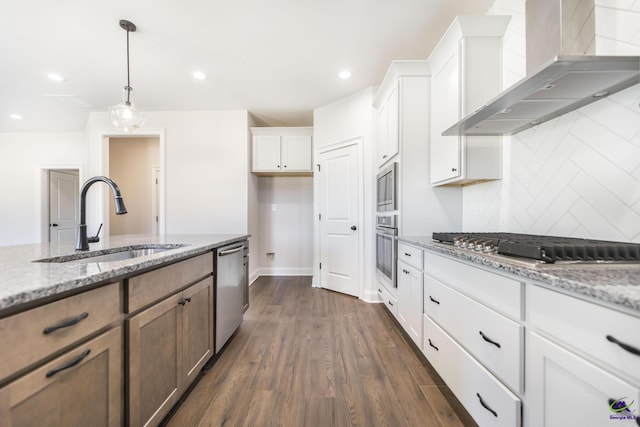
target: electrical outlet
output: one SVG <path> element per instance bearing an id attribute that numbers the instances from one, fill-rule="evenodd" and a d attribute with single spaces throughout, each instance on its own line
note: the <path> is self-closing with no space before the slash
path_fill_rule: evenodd
<path id="1" fill-rule="evenodd" d="M 271 209 L 272 211 L 276 211 L 277 209 L 276 204 L 274 203 L 271 204 Z"/>

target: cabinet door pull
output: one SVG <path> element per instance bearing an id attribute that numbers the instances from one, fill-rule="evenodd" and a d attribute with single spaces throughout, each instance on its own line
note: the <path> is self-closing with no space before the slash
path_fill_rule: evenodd
<path id="1" fill-rule="evenodd" d="M 433 344 L 430 340 L 429 338 L 428 341 L 429 345 L 437 351 L 439 351 L 439 348 Z"/>
<path id="2" fill-rule="evenodd" d="M 90 354 L 91 350 L 87 349 L 81 354 L 77 357 L 68 363 L 58 368 L 53 369 L 47 372 L 46 374 L 46 378 L 48 378 L 62 371 L 73 367 L 77 365 L 86 357 Z"/>
<path id="3" fill-rule="evenodd" d="M 404 255 L 408 257 L 411 257 L 412 255 L 410 253 L 404 252 Z"/>
<path id="4" fill-rule="evenodd" d="M 498 416 L 497 412 L 492 409 L 486 404 L 482 398 L 479 393 L 476 393 L 481 405 L 487 410 L 492 413 L 495 417 L 499 417 Z"/>
<path id="5" fill-rule="evenodd" d="M 77 324 L 81 321 L 85 319 L 89 316 L 89 312 L 84 312 L 76 317 L 65 322 L 61 323 L 57 325 L 48 327 L 43 330 L 43 334 L 47 335 L 57 330 L 73 326 Z"/>
<path id="6" fill-rule="evenodd" d="M 497 342 L 494 341 L 489 338 L 481 331 L 479 331 L 479 333 L 483 339 L 487 342 L 492 344 L 499 348 L 501 348 L 501 345 Z"/>
<path id="7" fill-rule="evenodd" d="M 393 303 L 389 300 L 388 302 L 389 306 L 393 306 Z"/>
<path id="8" fill-rule="evenodd" d="M 610 335 L 607 335 L 606 338 L 609 341 L 616 344 L 625 350 L 635 355 L 640 356 L 640 349 L 637 348 L 628 344 L 622 342 L 618 340 L 614 337 Z"/>
<path id="9" fill-rule="evenodd" d="M 186 299 L 185 297 L 185 301 L 189 303 L 192 301 L 191 297 L 187 297 Z"/>
<path id="10" fill-rule="evenodd" d="M 178 302 L 178 304 L 183 306 L 185 305 L 187 301 L 184 299 L 180 299 Z"/>
<path id="11" fill-rule="evenodd" d="M 439 301 L 435 299 L 430 295 L 429 297 L 430 301 L 431 301 L 439 305 L 440 305 L 440 302 Z"/>

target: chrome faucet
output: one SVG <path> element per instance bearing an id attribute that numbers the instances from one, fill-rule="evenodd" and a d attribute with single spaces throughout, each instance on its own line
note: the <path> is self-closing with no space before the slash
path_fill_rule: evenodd
<path id="1" fill-rule="evenodd" d="M 115 211 L 116 215 L 126 214 L 127 212 L 120 190 L 115 182 L 108 178 L 103 176 L 95 176 L 86 181 L 81 188 L 80 195 L 80 223 L 78 227 L 78 233 L 77 237 L 76 250 L 88 250 L 89 248 L 87 233 L 86 216 L 86 194 L 90 186 L 96 182 L 101 181 L 109 185 L 114 195 Z"/>

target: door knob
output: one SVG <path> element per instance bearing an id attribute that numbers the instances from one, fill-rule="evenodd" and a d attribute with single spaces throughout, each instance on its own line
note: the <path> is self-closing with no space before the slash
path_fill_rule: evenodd
<path id="1" fill-rule="evenodd" d="M 57 227 L 60 226 L 56 223 L 53 223 L 49 225 L 53 227 Z"/>
<path id="2" fill-rule="evenodd" d="M 354 225 L 349 228 L 354 231 L 357 230 L 357 227 Z"/>

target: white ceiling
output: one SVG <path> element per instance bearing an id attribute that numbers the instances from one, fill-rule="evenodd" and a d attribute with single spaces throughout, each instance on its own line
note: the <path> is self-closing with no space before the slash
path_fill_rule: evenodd
<path id="1" fill-rule="evenodd" d="M 120 102 L 122 89 L 126 82 L 126 33 L 118 24 L 120 19 L 131 20 L 139 29 L 130 35 L 131 61 L 131 84 L 135 91 L 135 105 L 143 111 L 190 110 L 249 110 L 262 126 L 311 126 L 313 109 L 380 82 L 390 62 L 396 59 L 425 59 L 455 15 L 485 13 L 494 0 L 108 0 L 8 0 L 3 2 L 0 21 L 0 132 L 38 132 L 83 131 L 89 111 L 101 111 Z M 196 68 L 209 76 L 203 81 L 193 80 L 192 73 Z M 66 82 L 54 82 L 46 77 L 53 72 L 66 77 Z M 351 70 L 352 78 L 342 81 L 337 74 L 343 69 Z M 22 121 L 9 118 L 13 113 L 23 116 Z"/>

